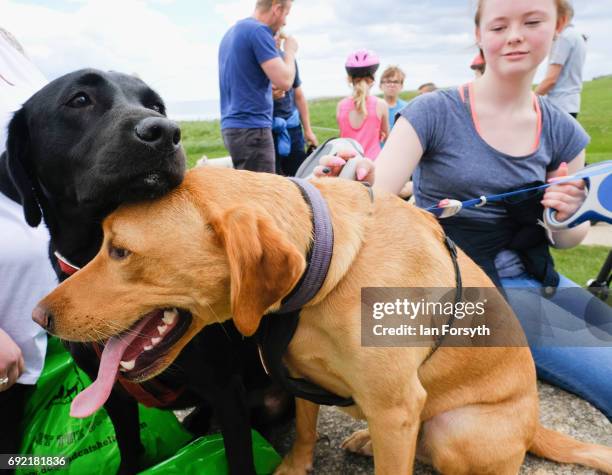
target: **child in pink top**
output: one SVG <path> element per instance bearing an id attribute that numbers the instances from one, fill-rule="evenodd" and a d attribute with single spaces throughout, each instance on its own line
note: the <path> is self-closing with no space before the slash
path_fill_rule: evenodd
<path id="1" fill-rule="evenodd" d="M 341 137 L 353 138 L 359 142 L 364 149 L 365 156 L 375 160 L 381 149 L 380 143 L 384 141 L 389 131 L 388 118 L 388 107 L 385 101 L 369 94 L 371 88 L 374 83 L 374 75 L 379 65 L 378 57 L 372 52 L 365 50 L 359 50 L 350 54 L 346 62 L 345 67 L 349 76 L 349 80 L 353 87 L 353 95 L 342 100 L 338 103 L 336 115 Z"/>

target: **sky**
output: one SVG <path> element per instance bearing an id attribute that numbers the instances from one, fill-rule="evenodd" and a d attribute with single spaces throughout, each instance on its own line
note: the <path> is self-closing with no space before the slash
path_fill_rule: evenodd
<path id="1" fill-rule="evenodd" d="M 23 45 L 31 59 L 50 80 L 84 66 L 137 74 L 159 92 L 167 102 L 217 100 L 219 96 L 217 58 L 218 45 L 225 31 L 238 20 L 251 15 L 256 0 L 0 0 L 0 25 L 14 34 Z M 473 78 L 469 65 L 476 51 L 473 33 L 474 0 L 295 0 L 285 30 L 297 38 L 299 45 L 297 57 L 304 91 L 309 98 L 349 94 L 343 63 L 350 50 L 365 48 L 374 50 L 381 59 L 381 69 L 390 64 L 399 65 L 407 74 L 405 89 L 416 89 L 420 84 L 431 81 L 440 86 L 456 85 Z M 573 0 L 576 13 L 574 22 L 578 30 L 589 37 L 585 79 L 612 73 L 612 50 L 609 39 L 612 16 L 612 0 Z M 546 67 L 542 65 L 535 80 L 540 80 Z"/>

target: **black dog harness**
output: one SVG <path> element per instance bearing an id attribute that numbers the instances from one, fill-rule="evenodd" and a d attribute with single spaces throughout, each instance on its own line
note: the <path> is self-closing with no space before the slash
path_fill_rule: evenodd
<path id="1" fill-rule="evenodd" d="M 313 244 L 307 255 L 307 267 L 301 279 L 291 292 L 283 301 L 280 308 L 277 312 L 265 315 L 255 336 L 258 342 L 258 348 L 263 367 L 270 376 L 287 391 L 297 397 L 322 405 L 330 405 L 344 407 L 354 405 L 353 397 L 341 397 L 305 379 L 291 377 L 282 359 L 295 332 L 299 323 L 299 312 L 319 291 L 325 281 L 331 260 L 333 245 L 333 229 L 327 205 L 318 189 L 304 179 L 290 178 L 299 188 L 304 199 L 311 209 L 313 228 Z M 457 258 L 457 249 L 452 240 L 445 236 L 445 244 L 452 258 L 455 274 L 456 285 L 455 306 L 462 299 L 462 281 Z M 442 342 L 442 336 L 437 336 L 428 359 Z M 449 318 L 449 326 L 454 322 L 454 313 Z M 373 201 L 372 189 L 368 187 L 371 201 Z"/>

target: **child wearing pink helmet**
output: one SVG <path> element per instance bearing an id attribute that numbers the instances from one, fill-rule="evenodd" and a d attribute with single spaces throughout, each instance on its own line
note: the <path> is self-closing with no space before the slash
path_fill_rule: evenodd
<path id="1" fill-rule="evenodd" d="M 389 132 L 388 107 L 385 101 L 369 94 L 374 81 L 374 76 L 379 66 L 380 62 L 377 55 L 370 51 L 361 49 L 353 52 L 346 59 L 345 67 L 349 81 L 353 89 L 353 94 L 338 102 L 336 115 L 341 137 L 352 138 L 358 141 L 362 146 L 366 156 L 375 159 L 378 155 L 381 149 L 380 143 L 384 141 Z"/>

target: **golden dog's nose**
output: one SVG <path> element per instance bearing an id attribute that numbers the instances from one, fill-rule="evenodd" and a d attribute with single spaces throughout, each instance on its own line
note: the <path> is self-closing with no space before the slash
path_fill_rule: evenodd
<path id="1" fill-rule="evenodd" d="M 32 311 L 32 319 L 37 323 L 44 329 L 49 330 L 51 326 L 52 320 L 52 314 L 43 307 L 39 305 Z"/>

